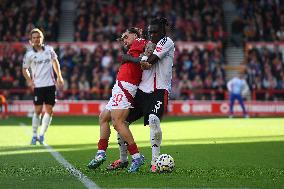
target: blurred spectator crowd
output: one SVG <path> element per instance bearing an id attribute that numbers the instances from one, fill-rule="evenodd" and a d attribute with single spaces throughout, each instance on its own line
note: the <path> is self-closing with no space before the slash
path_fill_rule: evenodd
<path id="1" fill-rule="evenodd" d="M 4 0 L 0 2 L 0 41 L 10 42 L 21 41 L 29 41 L 29 33 L 33 28 L 37 27 L 44 31 L 46 40 L 49 41 L 57 41 L 59 29 L 60 2 L 61 1 L 55 0 L 10 0 Z"/>
<path id="2" fill-rule="evenodd" d="M 222 1 L 218 0 L 181 0 L 177 1 L 173 0 L 142 0 L 128 1 L 114 0 L 110 1 L 88 0 L 79 0 L 77 7 L 78 10 L 75 22 L 75 30 L 74 41 L 96 41 L 100 42 L 105 41 L 114 41 L 121 33 L 123 31 L 129 27 L 134 26 L 141 28 L 145 30 L 151 18 L 155 16 L 168 18 L 170 28 L 167 32 L 172 36 L 175 41 L 225 41 L 227 34 L 224 29 L 224 16 L 222 8 Z"/>
<path id="3" fill-rule="evenodd" d="M 152 17 L 166 17 L 169 22 L 168 34 L 177 42 L 185 41 L 190 44 L 192 48 L 181 48 L 177 44 L 172 84 L 171 99 L 192 100 L 221 100 L 225 99 L 226 86 L 224 64 L 225 64 L 224 51 L 228 37 L 237 46 L 242 46 L 244 42 L 257 41 L 284 41 L 284 1 L 278 0 L 234 0 L 238 16 L 233 20 L 231 28 L 232 32 L 230 37 L 224 28 L 224 18 L 223 5 L 224 1 L 220 0 L 140 0 L 132 1 L 110 0 L 76 0 L 76 14 L 74 22 L 74 42 L 97 42 L 95 43 L 77 43 L 66 45 L 52 44 L 57 52 L 65 82 L 64 89 L 58 92 L 59 99 L 82 100 L 93 100 L 108 99 L 120 64 L 119 56 L 122 52 L 121 47 L 114 41 L 125 29 L 134 26 L 147 30 L 147 26 Z M 60 10 L 60 1 L 56 0 L 5 0 L 0 2 L 0 42 L 27 42 L 29 38 L 29 32 L 32 28 L 37 27 L 44 31 L 46 41 L 58 41 Z M 247 81 L 252 91 L 263 89 L 267 91 L 256 93 L 256 99 L 261 100 L 276 100 L 283 99 L 281 95 L 270 91 L 277 90 L 284 90 L 284 56 L 279 46 L 276 45 L 272 48 L 253 48 L 248 51 L 245 60 Z M 18 89 L 10 91 L 13 99 L 32 99 L 31 91 L 26 91 L 27 86 L 21 72 L 22 61 L 25 50 L 23 45 L 0 44 L 0 89 Z M 192 42 L 203 42 L 213 42 L 221 45 L 211 48 L 205 45 L 201 47 Z M 144 32 L 145 38 L 148 32 Z"/>
<path id="4" fill-rule="evenodd" d="M 62 73 L 65 83 L 64 90 L 60 90 L 58 94 L 59 99 L 79 100 L 104 99 L 108 99 L 110 96 L 111 89 L 115 81 L 117 72 L 120 65 L 119 55 L 123 52 L 121 46 L 116 43 L 98 43 L 93 50 L 87 46 L 75 44 L 67 45 L 60 45 L 54 44 L 60 62 Z M 224 62 L 224 58 L 221 52 L 221 48 L 201 48 L 195 47 L 191 50 L 184 49 L 180 50 L 177 45 L 174 64 L 173 83 L 171 98 L 174 99 L 224 99 L 225 83 L 225 73 L 223 68 Z M 21 68 L 23 56 L 25 52 L 23 48 L 15 47 L 11 47 L 7 45 L 4 51 L 0 57 L 2 63 L 0 66 L 0 74 L 1 80 L 0 85 L 0 89 L 24 89 L 27 87 L 24 79 L 21 73 Z M 26 99 L 31 98 L 31 93 L 19 93 L 15 90 L 13 97 L 16 99 Z M 220 93 L 216 92 L 210 89 L 217 89 Z M 205 94 L 203 89 L 209 89 Z"/>
<path id="5" fill-rule="evenodd" d="M 279 47 L 280 46 L 275 45 L 274 48 L 268 48 L 264 46 L 261 48 L 253 48 L 249 50 L 246 59 L 246 68 L 247 80 L 249 85 L 252 90 L 264 90 L 261 92 L 256 93 L 256 98 L 260 100 L 276 100 L 283 99 L 283 93 L 271 93 L 277 89 L 284 90 L 284 59 L 283 54 Z"/>
<path id="6" fill-rule="evenodd" d="M 251 41 L 284 41 L 284 0 L 234 0 L 237 8 L 237 16 L 232 24 L 232 41 L 238 46 L 242 45 L 242 42 Z"/>

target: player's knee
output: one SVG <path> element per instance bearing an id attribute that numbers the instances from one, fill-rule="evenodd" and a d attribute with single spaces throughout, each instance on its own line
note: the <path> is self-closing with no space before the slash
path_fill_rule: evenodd
<path id="1" fill-rule="evenodd" d="M 118 127 L 125 124 L 125 120 L 121 117 L 115 116 L 111 118 L 112 120 L 113 125 L 117 127 Z"/>
<path id="2" fill-rule="evenodd" d="M 47 110 L 46 113 L 51 116 L 53 115 L 53 111 L 51 110 Z"/>
<path id="3" fill-rule="evenodd" d="M 149 123 L 150 127 L 160 127 L 160 120 L 156 115 L 152 114 L 151 114 L 149 116 Z"/>
<path id="4" fill-rule="evenodd" d="M 99 116 L 99 122 L 101 126 L 103 123 L 107 123 L 110 122 L 111 118 L 109 114 L 105 112 L 102 112 Z"/>
<path id="5" fill-rule="evenodd" d="M 42 111 L 40 110 L 35 110 L 34 114 L 37 116 L 40 116 Z"/>

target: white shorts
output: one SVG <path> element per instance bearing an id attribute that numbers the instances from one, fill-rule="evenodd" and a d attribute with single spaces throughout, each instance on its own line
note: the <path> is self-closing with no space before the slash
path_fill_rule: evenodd
<path id="1" fill-rule="evenodd" d="M 134 97 L 137 91 L 138 86 L 134 85 L 124 81 L 116 81 L 116 82 L 113 88 L 112 89 L 112 96 L 109 101 L 105 108 L 110 111 L 113 109 L 126 109 L 133 108 Z"/>

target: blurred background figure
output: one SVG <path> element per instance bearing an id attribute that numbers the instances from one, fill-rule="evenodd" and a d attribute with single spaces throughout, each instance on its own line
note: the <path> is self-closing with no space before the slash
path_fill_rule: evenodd
<path id="1" fill-rule="evenodd" d="M 244 104 L 243 96 L 248 93 L 249 89 L 249 88 L 243 74 L 239 74 L 241 75 L 235 77 L 228 81 L 227 86 L 228 90 L 230 94 L 229 101 L 230 99 L 230 113 L 229 117 L 232 118 L 233 116 L 233 108 L 235 100 L 238 100 L 239 104 L 240 104 L 243 111 L 243 115 L 244 117 L 248 117 L 247 111 L 246 110 Z"/>

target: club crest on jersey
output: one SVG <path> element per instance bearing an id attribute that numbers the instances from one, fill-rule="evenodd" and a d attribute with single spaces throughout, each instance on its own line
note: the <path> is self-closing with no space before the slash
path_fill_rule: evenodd
<path id="1" fill-rule="evenodd" d="M 157 52 L 161 52 L 162 51 L 162 47 L 157 46 L 156 49 Z"/>

